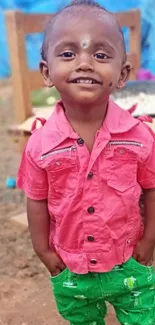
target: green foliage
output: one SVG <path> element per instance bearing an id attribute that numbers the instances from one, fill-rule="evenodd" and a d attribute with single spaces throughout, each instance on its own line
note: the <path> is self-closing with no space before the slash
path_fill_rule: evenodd
<path id="1" fill-rule="evenodd" d="M 53 87 L 54 88 L 48 89 L 44 88 L 33 92 L 31 97 L 32 101 L 33 108 L 34 107 L 52 106 L 60 99 L 60 96 L 57 90 Z"/>

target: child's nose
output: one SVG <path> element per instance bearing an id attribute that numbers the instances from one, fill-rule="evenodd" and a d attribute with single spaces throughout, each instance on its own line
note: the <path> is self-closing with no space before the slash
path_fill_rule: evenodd
<path id="1" fill-rule="evenodd" d="M 81 55 L 80 55 L 78 59 L 77 64 L 76 70 L 77 72 L 82 71 L 94 71 L 93 61 L 93 57 L 92 59 L 91 55 L 85 54 L 85 53 Z"/>

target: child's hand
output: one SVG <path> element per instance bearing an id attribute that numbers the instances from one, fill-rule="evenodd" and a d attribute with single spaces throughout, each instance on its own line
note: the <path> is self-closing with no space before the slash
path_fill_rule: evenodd
<path id="1" fill-rule="evenodd" d="M 153 263 L 153 255 L 155 244 L 155 243 L 147 240 L 147 239 L 144 238 L 140 241 L 139 241 L 135 249 L 134 250 L 133 254 L 133 258 L 139 262 L 141 264 L 147 266 L 151 266 Z"/>
<path id="2" fill-rule="evenodd" d="M 43 256 L 39 256 L 41 260 L 49 271 L 52 276 L 56 276 L 63 271 L 66 267 L 62 260 L 61 259 L 55 252 L 48 251 L 45 253 L 41 255 Z"/>
<path id="3" fill-rule="evenodd" d="M 56 276 L 63 271 L 66 267 L 65 265 L 59 256 L 55 253 L 51 253 L 50 259 L 49 261 L 49 265 L 48 270 L 49 268 L 50 273 L 52 276 Z"/>

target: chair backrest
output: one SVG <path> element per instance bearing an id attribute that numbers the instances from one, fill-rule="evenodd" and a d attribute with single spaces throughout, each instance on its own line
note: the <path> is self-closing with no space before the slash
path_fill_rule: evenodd
<path id="1" fill-rule="evenodd" d="M 30 71 L 28 68 L 26 55 L 25 42 L 25 36 L 28 34 L 39 33 L 43 32 L 50 15 L 42 14 L 37 14 L 29 15 L 16 11 L 7 11 L 5 14 L 6 20 L 8 39 L 10 54 L 14 95 L 16 113 L 16 117 L 17 123 L 21 123 L 34 114 L 32 113 L 31 96 L 31 91 L 36 90 L 43 87 L 43 81 L 39 72 L 39 70 L 35 71 Z M 140 14 L 139 10 L 134 10 L 129 12 L 117 13 L 116 16 L 122 28 L 123 27 L 128 27 L 130 31 L 130 42 L 129 46 L 130 50 L 128 54 L 128 58 L 131 63 L 133 68 L 131 76 L 132 80 L 136 79 L 136 74 L 139 68 L 140 64 Z"/>

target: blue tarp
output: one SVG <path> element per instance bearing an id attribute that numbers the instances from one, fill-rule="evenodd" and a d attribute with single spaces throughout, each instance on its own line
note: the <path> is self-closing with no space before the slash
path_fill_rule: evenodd
<path id="1" fill-rule="evenodd" d="M 98 3 L 102 5 L 107 9 L 113 12 L 122 11 L 126 11 L 135 8 L 140 8 L 142 16 L 141 37 L 142 52 L 141 59 L 141 66 L 146 69 L 148 69 L 153 73 L 155 73 L 155 0 L 126 0 L 121 2 L 120 0 L 97 0 Z M 0 0 L 0 28 L 1 32 L 0 37 L 0 78 L 5 78 L 11 75 L 9 60 L 9 53 L 7 43 L 6 30 L 5 25 L 4 10 L 13 9 L 18 9 L 26 13 L 55 13 L 63 7 L 71 2 L 71 0 L 40 0 L 36 1 L 32 0 Z M 28 58 L 28 64 L 30 69 L 34 69 L 38 68 L 39 61 L 40 57 L 40 49 L 42 41 L 42 35 L 28 35 L 26 39 L 26 43 Z M 128 43 L 128 34 L 126 30 L 124 32 L 126 43 Z"/>

